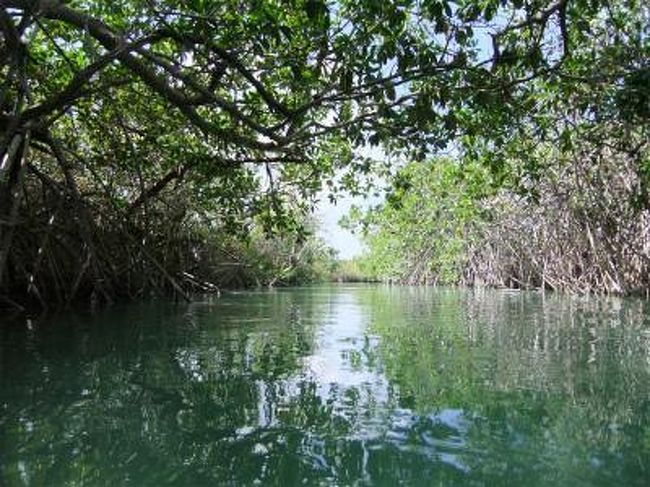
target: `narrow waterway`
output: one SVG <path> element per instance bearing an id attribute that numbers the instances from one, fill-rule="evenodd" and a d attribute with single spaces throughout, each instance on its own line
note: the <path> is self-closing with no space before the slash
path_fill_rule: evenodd
<path id="1" fill-rule="evenodd" d="M 585 298 L 500 291 L 468 291 L 400 287 L 333 285 L 272 291 L 234 293 L 189 304 L 157 302 L 119 307 L 92 314 L 65 314 L 52 319 L 0 319 L 0 485 L 284 485 L 646 485 L 650 479 L 650 303 L 637 299 Z"/>

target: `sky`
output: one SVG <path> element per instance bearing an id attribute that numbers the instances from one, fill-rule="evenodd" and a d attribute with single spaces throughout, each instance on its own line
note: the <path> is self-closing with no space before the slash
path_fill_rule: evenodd
<path id="1" fill-rule="evenodd" d="M 338 221 L 347 214 L 353 205 L 365 210 L 381 202 L 382 198 L 373 194 L 366 197 L 359 196 L 355 197 L 337 194 L 337 204 L 331 203 L 327 193 L 323 192 L 320 196 L 320 202 L 317 206 L 316 214 L 321 224 L 318 234 L 326 243 L 338 251 L 340 259 L 349 259 L 363 253 L 364 247 L 358 235 L 352 233 L 340 227 Z M 358 150 L 360 156 L 372 158 L 376 160 L 384 160 L 389 157 L 378 147 L 362 147 Z M 376 187 L 382 187 L 382 179 L 375 178 Z"/>
<path id="2" fill-rule="evenodd" d="M 349 259 L 362 253 L 363 249 L 363 245 L 358 236 L 340 227 L 338 224 L 339 219 L 347 213 L 353 204 L 362 207 L 368 206 L 368 202 L 359 197 L 345 197 L 339 199 L 338 204 L 334 205 L 326 198 L 317 206 L 317 216 L 321 222 L 321 226 L 318 233 L 321 238 L 330 246 L 336 249 L 339 253 L 339 258 L 344 259 Z"/>

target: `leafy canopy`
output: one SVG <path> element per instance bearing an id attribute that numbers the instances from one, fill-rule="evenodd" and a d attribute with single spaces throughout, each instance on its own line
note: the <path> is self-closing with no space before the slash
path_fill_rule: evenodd
<path id="1" fill-rule="evenodd" d="M 556 82 L 563 91 L 604 82 L 617 88 L 610 99 L 629 117 L 647 117 L 647 67 L 638 63 L 647 48 L 647 35 L 640 35 L 647 10 L 641 2 L 485 0 L 404 0 L 376 1 L 275 0 L 115 1 L 4 0 L 0 10 L 2 103 L 0 126 L 5 134 L 0 150 L 4 154 L 14 133 L 29 131 L 37 149 L 52 153 L 53 138 L 89 159 L 110 157 L 121 162 L 126 158 L 156 159 L 162 168 L 189 171 L 207 179 L 226 178 L 236 182 L 235 201 L 255 190 L 256 171 L 241 168 L 252 163 L 272 165 L 274 174 L 312 193 L 342 165 L 348 165 L 355 146 L 382 144 L 391 149 L 422 153 L 445 147 L 459 133 L 472 138 L 483 134 L 498 144 L 514 130 L 539 98 L 531 81 L 542 78 L 552 92 Z M 334 159 L 321 154 L 334 145 L 348 147 Z M 134 190 L 127 192 L 132 205 L 148 195 Z M 152 175 L 151 187 L 166 176 Z M 354 165 L 354 171 L 367 170 L 368 165 Z"/>

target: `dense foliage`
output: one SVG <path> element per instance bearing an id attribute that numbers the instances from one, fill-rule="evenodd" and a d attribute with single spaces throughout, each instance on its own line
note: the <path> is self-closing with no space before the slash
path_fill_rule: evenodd
<path id="1" fill-rule="evenodd" d="M 504 159 L 527 153 L 540 140 L 561 143 L 563 153 L 576 146 L 574 136 L 600 142 L 611 139 L 614 151 L 631 151 L 632 169 L 640 179 L 639 206 L 645 204 L 647 169 L 641 162 L 647 138 L 648 100 L 648 7 L 638 1 L 442 0 L 291 0 L 102 1 L 4 0 L 0 1 L 0 284 L 5 300 L 32 298 L 47 304 L 94 296 L 104 300 L 167 289 L 183 294 L 185 286 L 179 276 L 200 265 L 199 253 L 222 254 L 208 245 L 234 238 L 240 242 L 258 231 L 304 241 L 304 217 L 322 188 L 362 191 L 365 174 L 386 168 L 371 164 L 360 148 L 379 144 L 394 154 L 420 157 L 450 146 L 480 161 L 500 177 Z M 524 185 L 545 168 L 534 160 L 524 162 L 518 182 Z"/>
<path id="2" fill-rule="evenodd" d="M 574 292 L 647 293 L 650 289 L 650 212 L 644 192 L 644 180 L 634 157 L 581 140 L 575 156 L 571 157 L 554 148 L 543 145 L 531 150 L 525 159 L 508 159 L 506 171 L 510 174 L 506 182 L 500 180 L 482 164 L 441 159 L 407 165 L 395 177 L 385 203 L 365 212 L 356 210 L 347 218 L 347 225 L 361 227 L 368 249 L 360 263 L 366 277 L 408 283 L 483 285 L 502 287 L 562 289 Z M 522 170 L 522 165 L 532 160 L 543 164 L 544 169 L 527 188 L 520 188 L 522 179 L 511 174 Z M 643 164 L 648 164 L 646 146 Z"/>
<path id="3" fill-rule="evenodd" d="M 367 277 L 406 283 L 453 284 L 461 282 L 464 269 L 467 264 L 467 252 L 478 232 L 484 226 L 487 215 L 478 203 L 492 187 L 492 177 L 488 170 L 478 164 L 463 166 L 452 160 L 441 159 L 425 163 L 410 163 L 398 173 L 385 203 L 364 213 L 355 208 L 347 218 L 345 224 L 353 228 L 360 225 L 368 251 L 360 261 L 361 270 Z"/>
<path id="4" fill-rule="evenodd" d="M 569 58 L 563 61 L 560 70 L 536 78 L 508 94 L 518 100 L 493 110 L 465 109 L 462 114 L 466 118 L 454 159 L 439 159 L 407 165 L 391 180 L 385 204 L 364 214 L 353 214 L 351 220 L 363 225 L 369 250 L 363 263 L 369 276 L 411 283 L 436 283 L 550 288 L 582 292 L 647 293 L 650 289 L 650 200 L 648 194 L 650 167 L 650 80 L 647 6 L 635 8 L 634 2 L 616 2 L 607 15 L 580 26 Z M 490 97 L 479 90 L 475 97 Z"/>

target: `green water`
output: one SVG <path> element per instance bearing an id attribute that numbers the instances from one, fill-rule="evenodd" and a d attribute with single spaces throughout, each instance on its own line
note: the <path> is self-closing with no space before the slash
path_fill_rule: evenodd
<path id="1" fill-rule="evenodd" d="M 648 485 L 650 481 L 650 307 L 646 301 L 543 296 L 534 293 L 484 292 L 344 285 L 234 294 L 190 304 L 154 303 L 131 305 L 91 314 L 71 314 L 45 320 L 0 320 L 0 485 L 345 485 Z"/>

